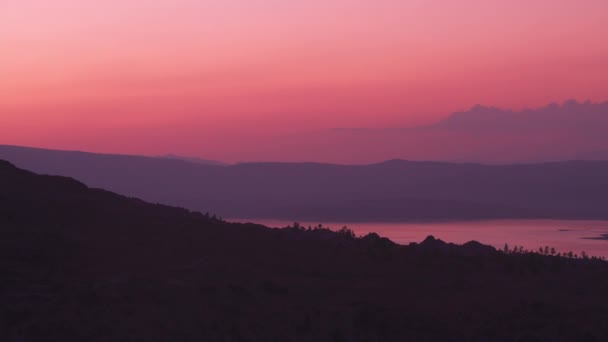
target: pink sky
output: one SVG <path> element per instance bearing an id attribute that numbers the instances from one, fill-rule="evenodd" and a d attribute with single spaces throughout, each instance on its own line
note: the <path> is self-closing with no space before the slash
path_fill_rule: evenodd
<path id="1" fill-rule="evenodd" d="M 323 153 L 333 142 L 321 133 L 332 127 L 398 127 L 427 123 L 479 103 L 509 108 L 534 107 L 570 98 L 599 101 L 608 100 L 608 0 L 513 0 L 509 1 L 337 0 L 145 0 L 4 0 L 0 4 L 0 143 L 104 152 L 150 154 L 176 153 L 230 161 L 257 160 L 335 160 L 337 153 Z M 298 139 L 317 139 L 307 151 Z M 288 148 L 299 143 L 292 155 Z"/>

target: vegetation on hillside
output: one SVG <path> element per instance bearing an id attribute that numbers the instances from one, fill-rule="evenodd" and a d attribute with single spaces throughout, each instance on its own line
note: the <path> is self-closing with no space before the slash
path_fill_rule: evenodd
<path id="1" fill-rule="evenodd" d="M 188 210 L 157 205 L 99 190 L 90 189 L 71 179 L 36 175 L 0 162 L 0 340 L 7 341 L 603 341 L 608 340 L 608 263 L 594 258 L 558 256 L 554 253 L 541 253 L 509 248 L 501 252 L 473 241 L 460 246 L 429 237 L 424 242 L 401 246 L 374 234 L 358 238 L 347 228 L 335 233 L 323 227 L 307 228 L 296 225 L 286 229 L 272 229 L 259 225 L 230 223 Z"/>

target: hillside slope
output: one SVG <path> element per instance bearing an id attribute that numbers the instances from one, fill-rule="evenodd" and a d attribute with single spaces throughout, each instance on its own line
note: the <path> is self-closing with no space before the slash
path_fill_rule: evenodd
<path id="1" fill-rule="evenodd" d="M 608 317 L 608 266 L 597 260 L 577 260 L 528 254 L 505 254 L 473 242 L 460 247 L 429 238 L 420 244 L 398 246 L 373 234 L 357 240 L 349 234 L 298 228 L 278 230 L 256 225 L 230 224 L 182 209 L 150 204 L 101 190 L 91 189 L 71 179 L 36 175 L 0 161 L 0 340 L 5 341 L 98 341 L 119 340 L 142 341 L 312 341 L 389 341 L 428 340 L 511 341 L 515 340 L 600 341 L 608 339 L 605 322 Z"/>

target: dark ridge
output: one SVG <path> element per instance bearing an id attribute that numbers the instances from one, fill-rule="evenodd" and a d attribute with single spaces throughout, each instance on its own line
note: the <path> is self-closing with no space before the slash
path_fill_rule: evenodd
<path id="1" fill-rule="evenodd" d="M 11 163 L 5 160 L 0 160 L 0 167 L 7 168 L 13 167 L 15 166 Z"/>
<path id="2" fill-rule="evenodd" d="M 591 237 L 585 239 L 600 240 L 608 240 L 608 234 L 600 234 L 602 235 L 595 237 Z"/>
<path id="3" fill-rule="evenodd" d="M 523 252 L 504 253 L 472 241 L 460 247 L 429 236 L 422 244 L 400 246 L 373 233 L 359 239 L 346 227 L 335 233 L 323 227 L 305 228 L 295 224 L 284 229 L 272 229 L 259 225 L 229 223 L 211 215 L 150 203 L 85 186 L 69 178 L 36 175 L 0 161 L 0 341 L 333 341 L 528 341 L 608 341 L 606 322 L 608 315 L 608 265 L 601 260 L 586 258 L 566 258 Z"/>

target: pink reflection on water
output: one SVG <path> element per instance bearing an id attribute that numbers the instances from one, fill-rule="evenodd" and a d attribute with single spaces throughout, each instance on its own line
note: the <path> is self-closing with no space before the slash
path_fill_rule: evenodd
<path id="1" fill-rule="evenodd" d="M 413 242 L 420 242 L 430 234 L 445 241 L 460 244 L 473 240 L 499 248 L 503 248 L 506 242 L 510 247 L 522 246 L 526 249 L 537 250 L 542 246 L 554 247 L 558 252 L 572 252 L 580 255 L 583 250 L 591 256 L 603 256 L 608 258 L 608 240 L 592 239 L 602 237 L 603 234 L 608 234 L 608 221 L 575 221 L 553 220 L 493 220 L 487 221 L 429 222 L 406 222 L 388 223 L 384 222 L 354 223 L 320 223 L 333 229 L 338 229 L 346 225 L 358 235 L 364 235 L 373 231 L 397 243 L 406 244 Z M 235 219 L 241 222 L 254 222 L 273 227 L 284 227 L 293 223 L 288 221 L 255 219 Z M 317 226 L 320 222 L 299 222 L 304 226 Z"/>

